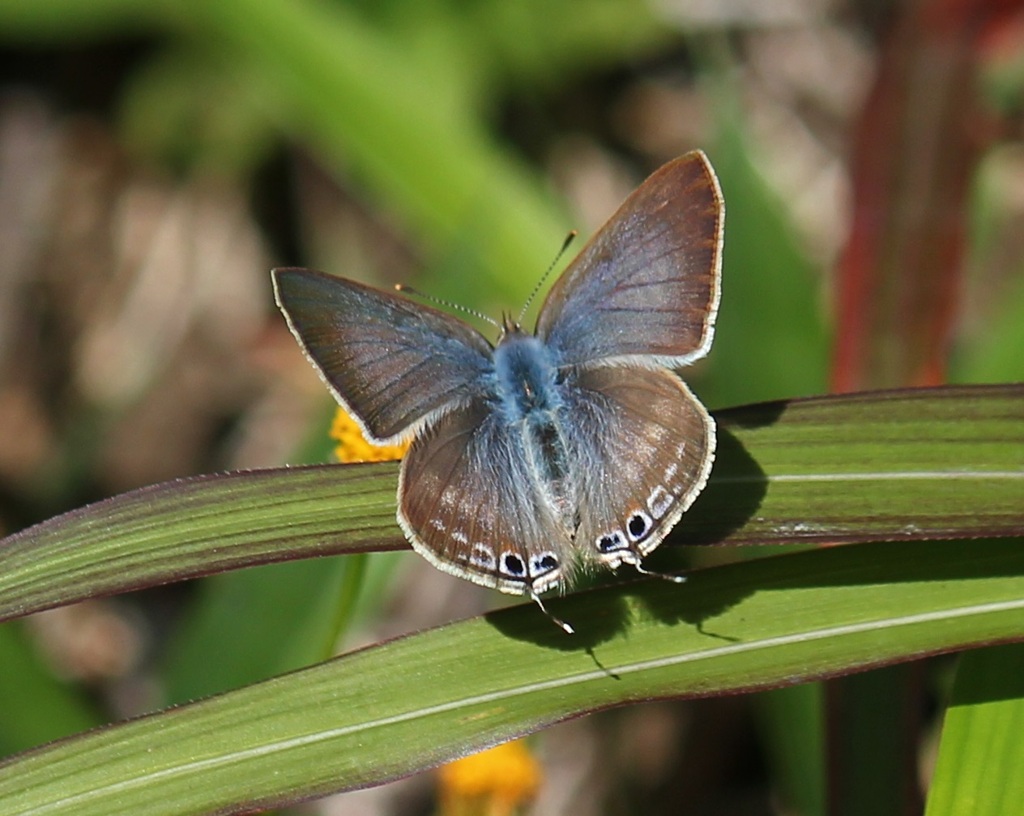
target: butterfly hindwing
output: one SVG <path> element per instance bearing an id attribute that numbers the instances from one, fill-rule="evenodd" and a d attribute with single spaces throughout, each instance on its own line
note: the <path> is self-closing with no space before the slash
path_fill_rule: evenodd
<path id="1" fill-rule="evenodd" d="M 661 542 L 706 483 L 713 456 L 715 429 L 713 420 L 684 384 L 669 371 L 606 366 L 578 371 L 564 384 L 565 410 L 561 424 L 569 475 L 564 493 L 566 506 L 557 508 L 552 490 L 538 480 L 517 429 L 505 424 L 483 399 L 446 413 L 416 440 L 403 462 L 399 494 L 399 519 L 414 548 L 439 568 L 481 584 L 515 594 L 537 594 L 557 584 L 567 585 L 579 570 L 589 565 L 637 564 Z"/>
<path id="2" fill-rule="evenodd" d="M 574 545 L 586 561 L 595 560 L 613 568 L 623 563 L 637 564 L 663 540 L 706 483 L 713 459 L 716 432 L 713 419 L 680 379 L 667 370 L 605 366 L 582 370 L 567 388 L 567 413 L 573 417 L 564 427 L 573 462 L 580 522 Z"/>
<path id="3" fill-rule="evenodd" d="M 553 286 L 540 311 L 536 332 L 568 366 L 630 359 L 643 365 L 682 366 L 705 355 L 711 342 L 718 305 L 724 213 L 723 198 L 715 175 L 703 152 L 694 151 L 667 164 L 650 176 L 624 203 L 588 243 Z"/>
<path id="4" fill-rule="evenodd" d="M 482 335 L 454 317 L 407 299 L 347 280 L 304 269 L 276 269 L 273 274 L 276 298 L 295 337 L 338 400 L 352 412 L 375 441 L 388 441 L 411 432 L 433 415 L 468 400 L 478 389 L 480 379 L 490 368 L 491 346 Z"/>
<path id="5" fill-rule="evenodd" d="M 417 438 L 403 460 L 399 489 L 399 521 L 414 548 L 440 569 L 511 594 L 539 593 L 561 581 L 571 539 L 540 493 L 523 451 L 522 438 L 482 399 L 444 414 Z"/>

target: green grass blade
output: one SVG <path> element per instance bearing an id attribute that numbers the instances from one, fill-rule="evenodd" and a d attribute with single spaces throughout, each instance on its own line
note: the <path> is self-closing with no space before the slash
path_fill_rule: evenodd
<path id="1" fill-rule="evenodd" d="M 676 543 L 779 543 L 1015 535 L 1024 530 L 1024 386 L 991 386 L 870 393 L 774 403 L 720 412 L 720 449 L 710 483 L 670 540 Z M 69 513 L 0 541 L 0 620 L 77 600 L 257 564 L 319 555 L 405 547 L 394 519 L 396 464 L 329 466 L 258 471 L 185 479 L 135 491 Z"/>
<path id="2" fill-rule="evenodd" d="M 68 513 L 0 541 L 0 619 L 82 599 L 263 563 L 334 553 L 392 549 L 406 546 L 394 520 L 395 465 L 320 466 L 232 473 L 178 480 L 126 493 Z"/>
<path id="3" fill-rule="evenodd" d="M 681 525 L 689 541 L 751 543 L 824 542 L 1019 534 L 1024 504 L 1024 386 L 1018 385 L 955 388 L 911 389 L 827 397 L 766 404 L 716 413 L 720 420 L 719 453 L 710 483 Z M 774 421 L 767 414 L 778 411 Z"/>
<path id="4" fill-rule="evenodd" d="M 1018 644 L 974 652 L 963 656 L 958 667 L 953 698 L 945 716 L 938 760 L 927 803 L 926 816 L 957 816 L 964 813 L 973 816 L 998 816 L 1019 811 L 1024 798 L 1024 741 L 1020 738 L 1024 730 L 1024 647 Z"/>
<path id="5" fill-rule="evenodd" d="M 767 186 L 745 142 L 748 132 L 744 117 L 730 100 L 741 98 L 728 80 L 716 82 L 708 95 L 723 102 L 719 114 L 719 137 L 708 147 L 720 180 L 726 204 L 726 246 L 723 257 L 723 306 L 718 317 L 714 345 L 709 362 L 697 382 L 697 392 L 715 407 L 820 393 L 828 388 L 828 350 L 830 342 L 824 323 L 815 266 L 804 254 L 787 210 Z"/>
<path id="6" fill-rule="evenodd" d="M 393 641 L 228 694 L 45 747 L 0 766 L 0 798 L 7 814 L 98 816 L 224 812 L 291 801 L 391 779 L 573 716 L 612 706 L 656 698 L 718 694 L 793 683 L 948 650 L 1024 637 L 1024 549 L 1018 540 L 907 542 L 829 548 L 698 571 L 683 588 L 656 579 L 587 592 L 551 602 L 555 613 L 577 625 L 578 635 L 568 637 L 529 604 Z"/>
<path id="7" fill-rule="evenodd" d="M 823 816 L 827 815 L 826 797 L 826 778 L 827 756 L 825 747 L 824 687 L 822 683 L 808 683 L 773 689 L 754 696 L 753 703 L 761 740 L 765 745 L 776 797 L 780 800 L 779 812 L 800 814 L 800 816 Z"/>

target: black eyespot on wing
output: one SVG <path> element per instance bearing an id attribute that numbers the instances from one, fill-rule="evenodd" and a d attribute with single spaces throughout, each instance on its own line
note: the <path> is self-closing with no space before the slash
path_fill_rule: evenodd
<path id="1" fill-rule="evenodd" d="M 599 538 L 597 542 L 597 549 L 602 553 L 607 553 L 626 548 L 621 533 L 617 532 L 604 535 Z"/>
<path id="2" fill-rule="evenodd" d="M 503 567 L 505 572 L 514 577 L 519 577 L 525 575 L 525 566 L 521 558 L 517 555 L 513 553 L 505 553 L 502 558 Z"/>
<path id="3" fill-rule="evenodd" d="M 644 537 L 650 528 L 650 521 L 643 513 L 635 513 L 628 521 L 627 529 L 630 535 L 634 540 L 638 540 Z"/>

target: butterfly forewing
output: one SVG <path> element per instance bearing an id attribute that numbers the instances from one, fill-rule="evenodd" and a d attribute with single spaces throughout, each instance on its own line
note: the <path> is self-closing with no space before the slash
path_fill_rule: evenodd
<path id="1" fill-rule="evenodd" d="M 639 187 L 588 243 L 550 290 L 538 318 L 537 333 L 568 365 L 603 364 L 615 359 L 650 357 L 654 360 L 636 360 L 643 365 L 681 366 L 704 355 L 710 346 L 718 304 L 724 212 L 722 196 L 714 173 L 704 154 L 696 150 L 661 167 Z"/>
<path id="2" fill-rule="evenodd" d="M 276 269 L 273 274 L 277 300 L 297 340 L 336 397 L 354 414 L 371 437 L 381 442 L 409 433 L 429 418 L 471 398 L 479 390 L 481 377 L 490 369 L 491 346 L 482 335 L 452 316 L 395 295 L 335 277 L 304 269 Z"/>
<path id="3" fill-rule="evenodd" d="M 536 593 L 556 584 L 562 576 L 571 541 L 568 531 L 560 526 L 530 472 L 521 437 L 481 399 L 445 414 L 416 439 L 403 461 L 399 491 L 399 520 L 414 548 L 441 569 L 512 594 Z"/>
<path id="4" fill-rule="evenodd" d="M 716 429 L 709 413 L 678 378 L 668 371 L 618 367 L 583 369 L 567 388 L 567 411 L 575 418 L 564 426 L 576 476 L 580 523 L 574 546 L 586 557 L 614 567 L 622 563 L 636 563 L 661 542 L 706 483 L 712 465 Z"/>

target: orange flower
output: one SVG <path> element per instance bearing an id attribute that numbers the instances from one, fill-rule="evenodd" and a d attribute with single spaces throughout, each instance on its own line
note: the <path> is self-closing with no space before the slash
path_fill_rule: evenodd
<path id="1" fill-rule="evenodd" d="M 541 771 L 539 765 L 523 740 L 515 740 L 447 764 L 439 769 L 439 796 L 442 816 L 510 816 L 531 802 L 535 797 L 541 781 Z"/>
<path id="2" fill-rule="evenodd" d="M 337 443 L 334 454 L 341 463 L 390 461 L 401 459 L 409 447 L 408 443 L 397 445 L 377 445 L 367 440 L 357 423 L 340 405 L 336 411 L 329 434 Z"/>

